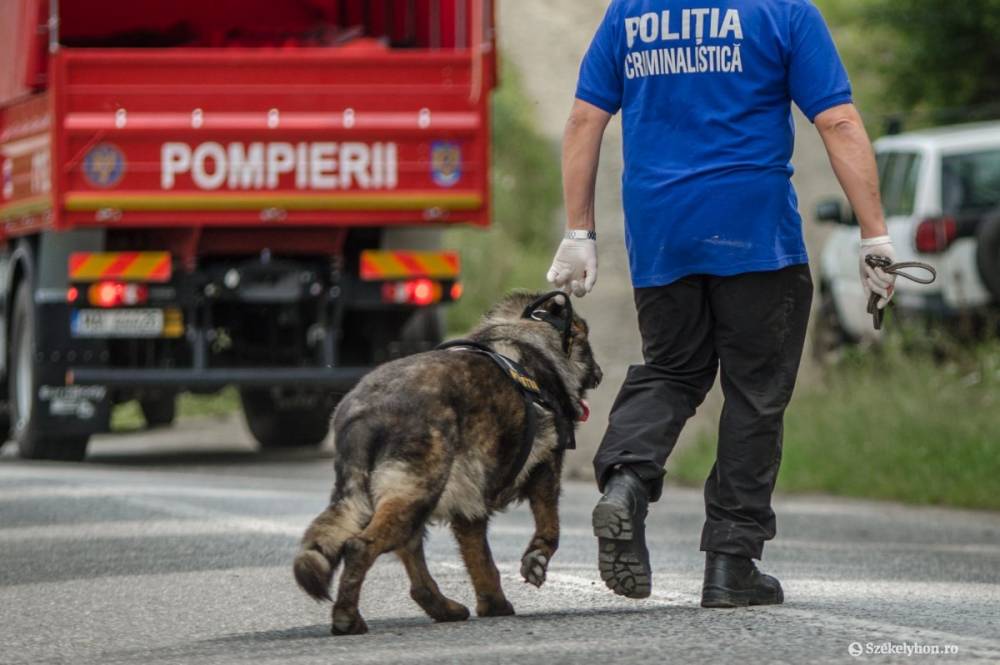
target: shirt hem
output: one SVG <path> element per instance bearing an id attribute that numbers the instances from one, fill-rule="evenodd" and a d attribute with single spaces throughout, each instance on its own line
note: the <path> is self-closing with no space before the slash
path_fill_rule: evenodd
<path id="1" fill-rule="evenodd" d="M 829 97 L 810 107 L 805 113 L 811 123 L 814 123 L 817 116 L 826 111 L 837 106 L 853 103 L 853 94 L 847 93 Z"/>
<path id="2" fill-rule="evenodd" d="M 802 253 L 764 261 L 754 261 L 729 265 L 722 269 L 711 266 L 691 266 L 641 279 L 632 279 L 633 288 L 645 288 L 666 286 L 691 275 L 708 275 L 722 277 L 728 277 L 748 273 L 774 271 L 797 265 L 809 264 L 808 253 Z"/>
<path id="3" fill-rule="evenodd" d="M 578 90 L 575 95 L 576 98 L 597 107 L 606 112 L 613 115 L 617 113 L 620 109 L 620 106 L 585 91 Z"/>

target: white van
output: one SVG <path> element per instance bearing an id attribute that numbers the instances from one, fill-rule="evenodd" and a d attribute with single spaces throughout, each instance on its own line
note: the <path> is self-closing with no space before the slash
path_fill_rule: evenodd
<path id="1" fill-rule="evenodd" d="M 981 320 L 982 315 L 997 311 L 1000 300 L 1000 122 L 930 129 L 882 138 L 875 143 L 881 182 L 881 192 L 889 229 L 900 262 L 914 260 L 930 264 L 938 270 L 938 281 L 926 287 L 901 279 L 897 280 L 895 303 L 901 314 L 917 314 L 950 320 L 965 318 Z M 816 211 L 817 221 L 839 224 L 822 252 L 820 267 L 820 346 L 828 348 L 868 338 L 875 334 L 858 273 L 860 234 L 853 213 L 838 199 L 821 202 Z"/>

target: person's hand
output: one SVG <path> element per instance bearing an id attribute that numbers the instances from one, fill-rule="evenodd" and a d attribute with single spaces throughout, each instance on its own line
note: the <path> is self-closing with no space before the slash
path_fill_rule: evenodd
<path id="1" fill-rule="evenodd" d="M 862 240 L 860 248 L 860 276 L 867 298 L 874 292 L 880 296 L 877 307 L 882 310 L 888 305 L 893 296 L 896 277 L 879 268 L 872 268 L 866 261 L 867 256 L 876 256 L 883 257 L 891 263 L 896 263 L 897 259 L 890 236 L 880 236 Z"/>
<path id="2" fill-rule="evenodd" d="M 582 297 L 591 292 L 596 284 L 598 263 L 596 241 L 589 239 L 564 239 L 560 244 L 547 275 L 547 280 L 556 288 L 572 294 L 577 297 Z"/>

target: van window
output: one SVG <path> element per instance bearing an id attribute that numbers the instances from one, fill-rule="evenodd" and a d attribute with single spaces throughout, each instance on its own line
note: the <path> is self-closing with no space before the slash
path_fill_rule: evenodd
<path id="1" fill-rule="evenodd" d="M 1000 206 L 1000 150 L 993 150 L 944 157 L 942 164 L 942 194 L 944 213 L 952 215 L 983 214 Z"/>
<path id="2" fill-rule="evenodd" d="M 881 153 L 878 157 L 879 172 L 881 187 L 881 195 L 886 216 L 909 216 L 915 212 L 917 188 L 923 159 L 919 153 Z"/>

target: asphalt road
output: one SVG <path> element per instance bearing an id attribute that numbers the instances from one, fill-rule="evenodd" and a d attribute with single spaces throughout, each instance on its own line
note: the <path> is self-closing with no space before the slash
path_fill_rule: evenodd
<path id="1" fill-rule="evenodd" d="M 563 544 L 540 591 L 518 579 L 518 561 L 532 527 L 525 507 L 496 518 L 490 539 L 517 616 L 435 626 L 409 599 L 403 570 L 394 558 L 384 557 L 370 574 L 361 603 L 372 633 L 356 637 L 331 637 L 328 631 L 329 607 L 310 602 L 293 584 L 289 565 L 302 529 L 323 505 L 331 484 L 328 455 L 256 456 L 236 422 L 186 424 L 178 431 L 101 438 L 89 463 L 78 465 L 32 464 L 16 461 L 8 445 L 0 462 L 0 663 L 308 663 L 555 663 L 727 662 L 768 663 L 1000 661 L 1000 516 L 820 498 L 784 498 L 778 502 L 780 538 L 767 549 L 765 567 L 783 580 L 787 601 L 783 607 L 706 611 L 697 606 L 702 560 L 697 548 L 702 511 L 698 492 L 672 489 L 652 511 L 649 533 L 654 559 L 654 596 L 638 602 L 615 598 L 598 579 L 588 514 L 597 494 L 588 484 L 568 483 L 563 500 Z M 448 532 L 434 528 L 427 547 L 431 570 L 446 594 L 469 605 L 473 597 Z M 958 655 L 870 655 L 867 650 L 892 648 L 955 649 Z M 863 652 L 859 659 L 848 654 L 853 642 Z"/>

